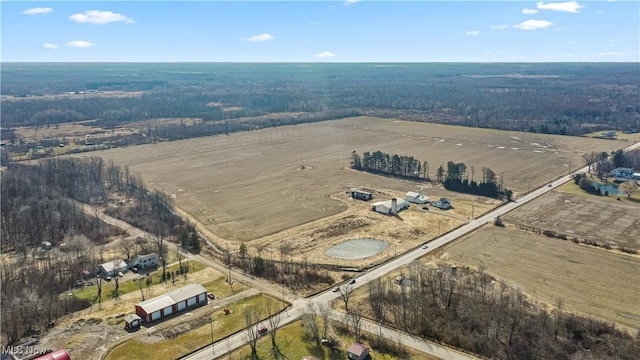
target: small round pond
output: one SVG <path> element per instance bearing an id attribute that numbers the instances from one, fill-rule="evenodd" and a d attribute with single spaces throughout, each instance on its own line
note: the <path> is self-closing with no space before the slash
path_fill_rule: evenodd
<path id="1" fill-rule="evenodd" d="M 384 251 L 389 246 L 388 242 L 380 240 L 367 238 L 360 239 L 356 239 L 348 240 L 333 246 L 325 251 L 325 255 L 336 258 L 345 259 L 360 259 L 370 257 L 378 254 Z"/>

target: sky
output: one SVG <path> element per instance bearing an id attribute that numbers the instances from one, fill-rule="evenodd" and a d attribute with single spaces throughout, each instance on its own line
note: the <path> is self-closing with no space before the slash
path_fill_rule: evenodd
<path id="1" fill-rule="evenodd" d="M 640 1 L 428 1 L 399 2 L 395 1 L 192 1 L 4 1 L 0 2 L 1 62 L 640 62 Z"/>

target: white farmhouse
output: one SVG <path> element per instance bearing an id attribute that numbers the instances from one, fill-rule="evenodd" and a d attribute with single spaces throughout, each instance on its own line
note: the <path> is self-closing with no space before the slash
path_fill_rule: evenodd
<path id="1" fill-rule="evenodd" d="M 154 253 L 149 253 L 151 254 L 142 255 L 138 255 L 133 258 L 129 264 L 130 268 L 136 267 L 139 269 L 143 269 L 150 266 L 156 266 L 158 263 L 158 258 L 159 260 L 158 254 Z"/>
<path id="2" fill-rule="evenodd" d="M 406 200 L 413 203 L 420 204 L 424 204 L 429 203 L 429 197 L 416 192 L 415 192 L 410 191 L 405 194 L 405 200 Z"/>

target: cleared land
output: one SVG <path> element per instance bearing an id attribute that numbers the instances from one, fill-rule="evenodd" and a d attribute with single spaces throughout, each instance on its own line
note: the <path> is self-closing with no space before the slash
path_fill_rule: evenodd
<path id="1" fill-rule="evenodd" d="M 348 119 L 274 128 L 250 132 L 124 148 L 92 153 L 130 167 L 133 172 L 141 173 L 146 183 L 173 196 L 176 204 L 213 233 L 228 240 L 250 240 L 345 211 L 347 205 L 330 197 L 353 186 L 362 186 L 374 189 L 393 189 L 399 193 L 419 189 L 422 184 L 348 170 L 350 152 L 381 151 L 413 156 L 430 164 L 430 173 L 433 177 L 438 166 L 450 160 L 465 163 L 470 171 L 473 166 L 475 179 L 481 177 L 481 167 L 490 167 L 504 182 L 505 186 L 518 192 L 540 185 L 568 171 L 572 163 L 574 169 L 582 164 L 580 153 L 594 151 L 609 151 L 625 146 L 626 142 L 514 132 L 359 117 Z M 426 193 L 433 198 L 450 193 L 434 188 Z"/>
<path id="2" fill-rule="evenodd" d="M 572 242 L 529 233 L 514 227 L 501 228 L 491 225 L 487 226 L 465 237 L 446 249 L 441 258 L 462 265 L 476 267 L 485 266 L 487 272 L 512 284 L 538 299 L 549 304 L 555 304 L 562 298 L 566 310 L 583 315 L 592 316 L 616 323 L 638 331 L 640 327 L 640 307 L 638 307 L 638 297 L 640 293 L 640 259 L 636 256 L 618 254 L 606 250 L 576 244 Z"/>
<path id="3" fill-rule="evenodd" d="M 561 187 L 561 191 L 553 191 L 521 207 L 503 218 L 508 222 L 536 228 L 542 230 L 551 230 L 555 232 L 577 237 L 581 239 L 597 241 L 598 243 L 611 245 L 615 247 L 623 247 L 640 250 L 640 202 L 627 200 L 625 195 L 620 195 L 621 201 L 617 201 L 615 197 L 603 197 L 589 194 L 581 190 L 572 182 Z"/>

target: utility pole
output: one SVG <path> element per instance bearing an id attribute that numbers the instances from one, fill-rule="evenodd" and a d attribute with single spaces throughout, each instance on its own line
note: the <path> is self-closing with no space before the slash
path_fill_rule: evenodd
<path id="1" fill-rule="evenodd" d="M 442 235 L 441 234 L 441 222 L 439 218 L 438 223 L 438 236 Z"/>
<path id="2" fill-rule="evenodd" d="M 213 354 L 213 356 L 214 360 L 216 357 L 216 350 L 213 345 L 214 344 L 213 339 L 213 314 L 211 314 L 211 351 Z"/>
<path id="3" fill-rule="evenodd" d="M 528 184 L 527 193 L 531 192 L 530 191 L 530 184 L 531 180 L 530 178 L 526 179 L 528 180 Z"/>
<path id="4" fill-rule="evenodd" d="M 474 204 L 472 204 L 472 206 L 471 219 L 475 218 L 474 217 Z"/>
<path id="5" fill-rule="evenodd" d="M 232 283 L 231 276 L 231 259 L 229 247 L 228 242 L 227 244 L 227 254 L 228 272 L 228 278 L 227 280 L 230 285 Z"/>

